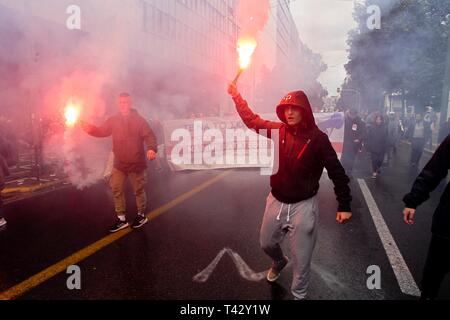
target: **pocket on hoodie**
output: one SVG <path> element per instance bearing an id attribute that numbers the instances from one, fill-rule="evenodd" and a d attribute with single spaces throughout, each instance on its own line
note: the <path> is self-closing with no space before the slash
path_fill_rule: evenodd
<path id="1" fill-rule="evenodd" d="M 295 165 L 295 174 L 298 176 L 306 177 L 310 176 L 311 173 L 313 169 L 314 169 L 312 165 L 305 164 L 304 161 L 299 160 L 301 161 Z"/>
<path id="2" fill-rule="evenodd" d="M 297 177 L 299 177 L 295 180 L 296 182 L 297 188 L 303 191 L 303 192 L 307 192 L 310 189 L 312 173 L 311 174 L 311 170 L 312 169 L 308 170 L 305 169 L 304 171 L 300 171 L 297 173 Z"/>

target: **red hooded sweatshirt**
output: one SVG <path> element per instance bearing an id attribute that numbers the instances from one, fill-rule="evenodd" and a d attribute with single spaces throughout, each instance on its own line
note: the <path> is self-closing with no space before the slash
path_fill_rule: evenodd
<path id="1" fill-rule="evenodd" d="M 333 181 L 338 203 L 338 211 L 345 212 L 351 212 L 351 195 L 348 178 L 327 135 L 317 127 L 308 98 L 302 90 L 287 94 L 282 100 L 275 110 L 281 122 L 263 120 L 249 108 L 248 103 L 239 95 L 233 98 L 238 112 L 246 126 L 257 131 L 262 129 L 279 130 L 279 155 L 278 172 L 271 176 L 270 181 L 273 196 L 281 202 L 289 204 L 299 202 L 310 198 L 316 195 L 319 189 L 319 181 L 325 167 L 329 177 Z M 302 114 L 302 120 L 299 125 L 292 127 L 287 124 L 284 114 L 284 110 L 288 105 L 300 107 Z"/>

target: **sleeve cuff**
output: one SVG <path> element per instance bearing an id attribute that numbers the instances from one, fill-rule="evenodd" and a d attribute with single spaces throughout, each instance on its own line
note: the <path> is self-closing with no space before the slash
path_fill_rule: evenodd
<path id="1" fill-rule="evenodd" d="M 403 199 L 403 201 L 405 205 L 408 208 L 415 209 L 419 206 L 417 204 L 413 202 L 409 199 L 409 195 L 406 195 Z"/>
<path id="2" fill-rule="evenodd" d="M 408 202 L 403 201 L 405 205 L 406 208 L 415 209 L 417 209 L 418 205 L 413 204 Z"/>
<path id="3" fill-rule="evenodd" d="M 350 204 L 339 204 L 338 208 L 338 212 L 351 212 L 351 208 Z"/>

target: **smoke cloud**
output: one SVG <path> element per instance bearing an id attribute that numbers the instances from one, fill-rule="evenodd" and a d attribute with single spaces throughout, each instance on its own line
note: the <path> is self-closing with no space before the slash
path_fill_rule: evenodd
<path id="1" fill-rule="evenodd" d="M 227 84 L 234 77 L 237 65 L 234 47 L 238 29 L 233 23 L 224 26 L 228 34 L 207 17 L 192 16 L 193 10 L 178 10 L 176 18 L 166 14 L 156 1 L 134 1 L 42 0 L 38 2 L 30 0 L 0 0 L 0 47 L 9 49 L 0 51 L 0 90 L 1 100 L 0 113 L 14 120 L 18 136 L 31 143 L 37 141 L 32 129 L 40 124 L 42 133 L 43 164 L 59 163 L 68 175 L 72 183 L 82 189 L 101 179 L 111 147 L 111 139 L 98 139 L 90 137 L 78 127 L 71 129 L 64 127 L 63 109 L 70 100 L 77 100 L 81 108 L 81 119 L 98 125 L 117 112 L 117 94 L 125 91 L 131 93 L 136 110 L 148 120 L 153 119 L 165 120 L 208 116 L 235 115 L 233 104 L 226 93 Z M 265 30 L 271 8 L 268 0 L 240 0 L 235 13 L 242 36 L 259 37 Z M 255 66 L 256 71 L 244 74 L 240 83 L 244 95 L 255 85 L 252 96 L 260 98 L 259 93 L 272 92 L 273 80 L 299 77 L 299 72 L 283 72 L 293 68 L 268 67 L 261 58 Z M 81 30 L 66 29 L 67 9 L 68 5 L 79 5 L 82 15 Z M 253 99 L 255 111 L 261 112 L 268 103 L 273 112 L 273 102 L 281 97 L 283 87 L 276 90 L 276 99 Z M 185 24 L 195 18 L 196 28 Z M 275 36 L 268 36 L 269 41 L 274 41 Z M 169 1 L 173 4 L 182 5 L 177 1 Z M 304 80 L 310 78 L 303 73 Z M 269 53 L 275 57 L 274 50 Z"/>
<path id="2" fill-rule="evenodd" d="M 102 18 L 103 13 L 110 12 L 108 3 L 104 2 L 93 4 L 96 12 L 100 17 L 94 34 L 83 30 L 68 30 L 64 23 L 66 17 L 62 16 L 60 24 L 34 16 L 32 1 L 25 5 L 26 10 L 16 10 L 2 5 L 0 0 L 0 46 L 9 50 L 0 50 L 0 94 L 2 98 L 0 109 L 1 114 L 13 119 L 19 136 L 26 141 L 42 145 L 43 164 L 60 164 L 72 183 L 80 188 L 90 186 L 102 178 L 111 146 L 110 139 L 95 139 L 89 136 L 78 127 L 72 129 L 64 127 L 63 110 L 69 101 L 76 100 L 81 107 L 81 119 L 99 126 L 108 116 L 117 112 L 117 95 L 125 90 L 132 95 L 135 109 L 148 120 L 159 119 L 188 118 L 192 115 L 217 115 L 223 96 L 210 93 L 225 91 L 225 78 L 207 76 L 204 72 L 173 63 L 174 59 L 182 62 L 186 57 L 180 49 L 173 60 L 165 60 L 162 53 L 151 56 L 140 54 L 149 35 L 143 32 L 142 7 L 116 2 L 114 11 L 121 15 L 109 14 Z M 39 8 L 39 16 L 53 17 L 52 9 L 55 4 L 52 0 L 44 0 Z M 33 134 L 39 125 L 43 133 L 41 142 Z M 87 1 L 74 1 L 79 3 L 82 10 L 90 5 Z M 174 43 L 174 50 L 180 44 Z M 65 7 L 60 5 L 63 14 Z"/>
<path id="3" fill-rule="evenodd" d="M 262 31 L 268 22 L 269 16 L 270 5 L 269 0 L 239 0 L 236 12 L 237 21 L 241 28 L 241 37 L 256 37 L 258 33 Z"/>

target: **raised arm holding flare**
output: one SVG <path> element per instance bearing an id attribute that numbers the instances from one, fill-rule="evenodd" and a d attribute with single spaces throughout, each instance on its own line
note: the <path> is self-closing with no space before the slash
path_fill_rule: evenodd
<path id="1" fill-rule="evenodd" d="M 269 282 L 276 281 L 289 260 L 283 253 L 280 245 L 287 235 L 290 242 L 291 256 L 293 263 L 293 280 L 291 289 L 295 299 L 305 299 L 309 282 L 311 259 L 317 236 L 318 222 L 318 204 L 317 193 L 319 189 L 319 180 L 325 167 L 334 185 L 338 203 L 336 218 L 337 222 L 343 223 L 351 218 L 351 193 L 348 185 L 349 180 L 327 135 L 317 128 L 308 99 L 304 91 L 298 91 L 287 94 L 281 101 L 275 110 L 281 122 L 268 121 L 263 119 L 252 111 L 239 93 L 235 84 L 231 83 L 227 91 L 232 97 L 236 105 L 236 109 L 246 126 L 257 131 L 264 129 L 273 130 L 279 130 L 279 147 L 278 172 L 272 175 L 270 179 L 271 191 L 266 200 L 266 206 L 260 233 L 260 245 L 267 255 L 273 260 L 273 264 L 267 276 Z"/>

